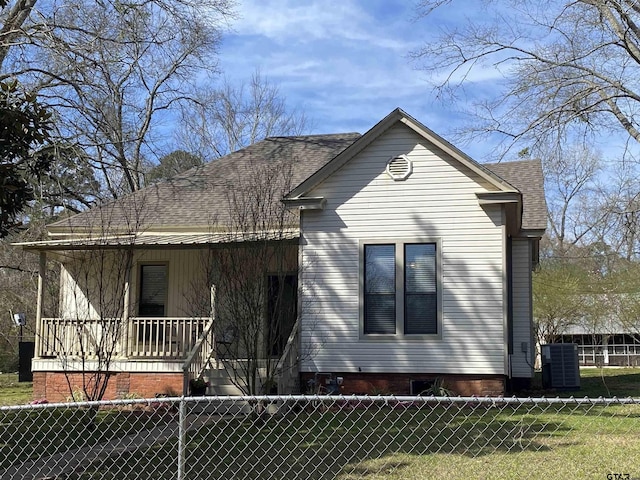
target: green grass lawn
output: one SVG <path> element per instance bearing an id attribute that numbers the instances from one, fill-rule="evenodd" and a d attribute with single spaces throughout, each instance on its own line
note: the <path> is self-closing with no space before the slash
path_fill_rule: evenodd
<path id="1" fill-rule="evenodd" d="M 159 413 L 151 411 L 133 410 L 127 408 L 102 410 L 68 407 L 46 407 L 32 410 L 0 410 L 0 469 L 28 460 L 36 460 L 40 457 L 93 445 L 98 445 L 114 439 L 121 439 L 127 435 L 164 425 L 174 433 L 176 427 L 168 425 L 174 420 L 174 415 L 163 410 Z"/>
<path id="2" fill-rule="evenodd" d="M 15 373 L 0 373 L 0 405 L 19 405 L 28 403 L 32 400 L 33 384 L 30 382 L 18 382 L 18 375 Z"/>
<path id="3" fill-rule="evenodd" d="M 425 478 L 470 479 L 561 478 L 604 479 L 611 472 L 629 473 L 631 478 L 640 477 L 640 406 L 536 407 L 528 405 L 501 408 L 461 406 L 427 406 L 404 409 L 378 406 L 352 410 L 303 411 L 262 421 L 248 417 L 214 420 L 188 437 L 186 468 L 187 478 L 262 479 L 312 479 L 337 478 L 342 480 L 371 479 L 421 479 Z M 103 478 L 112 479 L 147 478 L 170 479 L 176 477 L 177 442 L 173 439 L 141 452 L 133 452 L 95 462 L 91 469 L 76 478 Z"/>
<path id="4" fill-rule="evenodd" d="M 427 406 L 422 408 L 364 408 L 351 411 L 335 409 L 322 412 L 303 410 L 296 414 L 256 421 L 250 415 L 225 420 L 213 415 L 211 422 L 201 426 L 188 436 L 186 469 L 188 478 L 279 478 L 399 479 L 445 478 L 450 479 L 571 478 L 602 479 L 611 473 L 628 473 L 631 479 L 640 477 L 640 405 L 539 407 L 528 404 L 518 407 Z M 29 412 L 0 412 L 0 468 L 22 460 L 102 442 L 144 429 L 155 423 L 175 421 L 175 413 L 160 419 L 120 410 L 100 411 L 89 429 L 85 410 L 58 409 Z M 119 480 L 131 478 L 175 478 L 178 442 L 175 436 L 145 449 L 92 459 L 87 472 L 69 478 L 101 478 Z M 581 390 L 573 392 L 543 392 L 533 389 L 532 396 L 632 396 L 640 399 L 640 369 L 581 369 Z M 31 398 L 31 384 L 17 384 L 17 377 L 0 375 L 0 404 L 24 403 Z"/>
<path id="5" fill-rule="evenodd" d="M 532 396 L 537 397 L 541 396 L 552 397 L 558 396 L 563 398 L 568 397 L 612 397 L 616 396 L 619 398 L 627 397 L 640 398 L 640 368 L 600 368 L 582 367 L 580 370 L 580 390 L 567 391 L 543 390 L 541 373 L 537 372 L 534 377 L 532 389 L 517 396 Z"/>
<path id="6" fill-rule="evenodd" d="M 575 395 L 594 397 L 610 397 L 614 396 L 621 397 L 629 397 L 640 398 L 640 368 L 581 368 L 580 372 L 581 378 L 581 388 Z"/>

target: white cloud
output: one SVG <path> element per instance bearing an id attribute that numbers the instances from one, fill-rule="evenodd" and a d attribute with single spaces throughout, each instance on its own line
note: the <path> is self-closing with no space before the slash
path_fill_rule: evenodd
<path id="1" fill-rule="evenodd" d="M 289 42 L 304 43 L 318 41 L 336 43 L 343 41 L 358 42 L 366 42 L 370 46 L 407 52 L 413 44 L 400 39 L 402 30 L 397 30 L 394 37 L 383 31 L 392 27 L 400 18 L 392 18 L 389 24 L 382 23 L 370 13 L 373 3 L 353 0 L 329 3 L 323 0 L 301 2 L 294 0 L 272 0 L 268 1 L 250 0 L 242 3 L 239 13 L 240 17 L 234 29 L 241 35 L 257 35 L 265 37 L 276 43 L 285 44 Z"/>
<path id="2" fill-rule="evenodd" d="M 314 134 L 344 131 L 366 131 L 392 110 L 399 106 L 437 132 L 446 136 L 452 124 L 452 118 L 441 105 L 433 104 L 431 88 L 424 72 L 417 70 L 408 57 L 409 52 L 418 48 L 424 40 L 425 23 L 413 21 L 413 4 L 404 0 L 346 0 L 331 3 L 321 0 L 251 0 L 243 1 L 239 13 L 241 17 L 233 27 L 235 32 L 225 37 L 221 53 L 221 69 L 231 80 L 246 81 L 256 68 L 279 88 L 291 106 L 303 109 L 314 125 Z M 491 83 L 496 73 L 488 69 L 474 73 L 473 81 Z"/>

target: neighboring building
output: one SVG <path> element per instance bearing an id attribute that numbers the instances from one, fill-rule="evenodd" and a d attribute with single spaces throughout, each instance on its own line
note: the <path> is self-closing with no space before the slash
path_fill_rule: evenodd
<path id="1" fill-rule="evenodd" d="M 640 335 L 629 331 L 618 322 L 610 321 L 599 326 L 575 325 L 567 328 L 565 332 L 557 337 L 556 343 L 575 343 L 578 347 L 578 358 L 581 366 L 612 366 L 635 367 L 640 366 Z"/>
<path id="2" fill-rule="evenodd" d="M 41 254 L 41 278 L 43 287 L 46 260 L 61 261 L 61 298 L 57 313 L 48 317 L 40 295 L 38 302 L 38 335 L 34 363 L 34 395 L 55 399 L 69 391 L 64 384 L 70 373 L 100 368 L 100 354 L 79 346 L 113 344 L 108 368 L 111 373 L 107 398 L 132 392 L 145 396 L 183 391 L 183 379 L 205 373 L 213 384 L 209 393 L 225 393 L 229 367 L 251 363 L 235 348 L 244 330 L 231 299 L 245 279 L 257 278 L 261 292 L 259 368 L 268 372 L 261 391 L 293 392 L 320 378 L 340 379 L 342 393 L 368 393 L 381 390 L 404 395 L 439 376 L 456 394 L 501 394 L 513 387 L 526 386 L 533 375 L 533 351 L 531 272 L 538 256 L 538 243 L 546 228 L 546 210 L 540 161 L 524 161 L 487 165 L 479 164 L 398 108 L 363 135 L 349 134 L 269 138 L 185 174 L 49 226 L 50 240 L 22 245 Z M 260 245 L 281 253 L 262 268 L 252 267 Z M 223 267 L 236 252 L 244 252 L 232 271 Z M 281 199 L 289 210 L 280 214 Z"/>

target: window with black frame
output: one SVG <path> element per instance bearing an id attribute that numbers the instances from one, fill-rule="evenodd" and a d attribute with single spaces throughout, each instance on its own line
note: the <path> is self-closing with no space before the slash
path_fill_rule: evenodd
<path id="1" fill-rule="evenodd" d="M 140 295 L 138 312 L 140 317 L 160 317 L 165 316 L 165 311 L 167 292 L 167 265 L 141 265 L 140 272 Z"/>

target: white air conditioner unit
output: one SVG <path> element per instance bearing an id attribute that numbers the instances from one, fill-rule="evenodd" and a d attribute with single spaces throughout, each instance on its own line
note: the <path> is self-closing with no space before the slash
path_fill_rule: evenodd
<path id="1" fill-rule="evenodd" d="M 543 388 L 551 388 L 559 390 L 578 390 L 580 387 L 580 379 L 578 353 L 578 348 L 577 344 L 571 343 L 564 343 L 562 344 L 549 344 L 541 345 L 542 361 L 542 372 Z"/>

